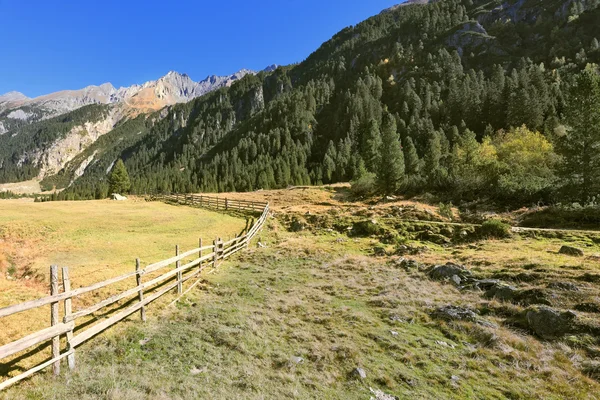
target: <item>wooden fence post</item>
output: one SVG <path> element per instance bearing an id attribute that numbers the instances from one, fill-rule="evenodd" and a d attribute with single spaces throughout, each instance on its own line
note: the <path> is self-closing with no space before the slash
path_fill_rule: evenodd
<path id="1" fill-rule="evenodd" d="M 59 294 L 58 273 L 58 269 L 57 265 L 52 265 L 50 269 L 51 295 L 53 296 Z M 59 323 L 59 302 L 51 302 L 51 325 L 54 326 Z M 60 354 L 60 336 L 56 336 L 52 338 L 52 358 L 57 358 Z M 53 375 L 60 375 L 60 361 L 58 361 L 53 364 Z"/>
<path id="2" fill-rule="evenodd" d="M 200 195 L 200 207 L 203 207 L 203 197 L 204 196 Z"/>
<path id="3" fill-rule="evenodd" d="M 216 208 L 218 211 L 219 207 L 219 197 L 217 197 L 216 200 Z"/>
<path id="4" fill-rule="evenodd" d="M 225 210 L 228 210 L 229 202 L 228 198 L 226 198 L 225 201 Z"/>
<path id="5" fill-rule="evenodd" d="M 62 272 L 63 288 L 65 293 L 71 292 L 71 287 L 69 275 L 68 271 L 68 267 L 62 267 Z M 64 300 L 64 315 L 65 320 L 66 322 L 72 313 L 72 300 L 70 297 Z M 74 334 L 72 329 L 66 333 L 67 341 L 67 345 L 66 352 L 75 351 L 72 345 L 72 341 Z M 75 355 L 74 353 L 68 356 L 67 355 L 68 366 L 70 370 L 74 370 L 75 366 Z"/>
<path id="6" fill-rule="evenodd" d="M 177 290 L 178 294 L 181 294 L 182 292 L 182 273 L 183 272 L 179 271 L 177 273 Z M 181 265 L 181 261 L 179 259 L 176 263 L 176 269 L 179 269 Z M 176 245 L 176 256 L 179 256 L 179 245 Z"/>
<path id="7" fill-rule="evenodd" d="M 142 284 L 142 280 L 141 269 L 140 260 L 138 257 L 136 260 L 136 280 L 137 286 L 143 285 Z M 140 315 L 142 322 L 146 322 L 146 313 L 145 306 L 142 306 L 140 310 Z M 144 296 L 142 287 L 138 292 L 138 296 L 140 304 L 142 301 L 143 303 Z"/>

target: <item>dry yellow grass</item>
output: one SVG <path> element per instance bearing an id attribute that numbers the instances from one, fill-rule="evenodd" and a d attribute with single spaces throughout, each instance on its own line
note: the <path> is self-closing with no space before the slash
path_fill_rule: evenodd
<path id="1" fill-rule="evenodd" d="M 0 307 L 45 296 L 49 291 L 49 267 L 53 264 L 69 267 L 72 283 L 75 289 L 135 270 L 135 260 L 138 256 L 144 265 L 173 256 L 176 243 L 183 250 L 195 248 L 201 236 L 207 245 L 218 236 L 225 238 L 232 237 L 243 230 L 245 223 L 243 219 L 190 207 L 169 205 L 158 202 L 129 201 L 123 202 L 100 201 L 62 202 L 37 203 L 21 200 L 5 200 L 0 202 Z M 16 338 L 49 325 L 49 311 L 47 306 L 2 319 L 0 334 L 0 345 Z M 120 287 L 113 287 L 86 299 L 79 299 L 74 303 L 75 307 L 97 300 Z M 123 285 L 133 284 L 127 281 Z"/>

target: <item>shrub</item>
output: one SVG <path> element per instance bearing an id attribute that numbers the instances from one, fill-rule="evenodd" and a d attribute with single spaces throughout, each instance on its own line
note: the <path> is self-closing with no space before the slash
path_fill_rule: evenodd
<path id="1" fill-rule="evenodd" d="M 453 218 L 452 203 L 444 204 L 446 203 L 440 203 L 438 207 L 439 209 L 438 211 L 441 217 L 451 220 L 452 222 Z"/>
<path id="2" fill-rule="evenodd" d="M 493 238 L 500 239 L 509 237 L 511 234 L 511 226 L 497 219 L 491 219 L 486 221 L 478 228 L 476 232 L 480 238 L 491 239 Z"/>
<path id="3" fill-rule="evenodd" d="M 375 194 L 376 190 L 376 177 L 374 173 L 366 172 L 362 176 L 352 183 L 351 187 L 351 191 L 354 196 L 359 198 L 363 197 L 367 197 Z"/>

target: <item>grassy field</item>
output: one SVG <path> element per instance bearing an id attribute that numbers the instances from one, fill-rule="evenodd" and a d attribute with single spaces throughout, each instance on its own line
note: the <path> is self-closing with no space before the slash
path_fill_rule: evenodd
<path id="1" fill-rule="evenodd" d="M 530 306 L 485 298 L 481 291 L 464 289 L 448 282 L 433 281 L 427 273 L 429 266 L 449 262 L 464 263 L 477 277 L 500 279 L 524 291 L 535 291 L 551 306 L 561 310 L 572 309 L 581 303 L 599 304 L 600 243 L 594 235 L 568 233 L 535 235 L 532 231 L 501 240 L 483 240 L 443 245 L 411 239 L 421 229 L 445 231 L 443 226 L 422 224 L 405 226 L 388 214 L 395 212 L 389 204 L 373 206 L 341 203 L 338 190 L 288 191 L 285 206 L 275 206 L 275 216 L 260 237 L 266 248 L 255 248 L 233 257 L 174 307 L 150 309 L 149 321 L 145 326 L 133 321 L 115 327 L 79 350 L 77 371 L 54 378 L 44 373 L 0 395 L 0 399 L 296 399 L 370 399 L 373 389 L 404 399 L 598 399 L 600 391 L 598 363 L 600 348 L 597 312 L 577 312 L 577 321 L 583 329 L 556 340 L 542 340 L 520 323 L 519 316 Z M 373 216 L 388 216 L 377 223 L 387 232 L 369 236 L 349 235 L 346 226 Z M 476 311 L 477 320 L 441 320 L 434 311 L 447 304 Z M 440 219 L 431 206 L 405 203 L 412 216 L 431 215 L 434 220 Z M 566 243 L 584 249 L 586 257 L 575 257 L 558 254 L 559 247 Z M 418 254 L 405 256 L 419 263 L 419 268 L 404 268 L 399 252 L 419 248 Z M 388 229 L 407 237 L 390 241 Z M 361 367 L 367 376 L 362 379 L 352 372 Z M 253 195 L 275 201 L 270 192 Z M 300 232 L 295 231 L 298 220 L 307 223 Z M 575 291 L 562 290 L 568 283 L 577 287 Z M 319 203 L 307 210 L 312 200 Z"/>
<path id="2" fill-rule="evenodd" d="M 49 265 L 68 266 L 74 288 L 85 286 L 134 270 L 137 256 L 144 265 L 174 256 L 176 243 L 183 251 L 197 247 L 199 238 L 203 238 L 205 245 L 211 244 L 216 236 L 232 237 L 242 231 L 245 226 L 245 219 L 188 207 L 167 205 L 159 202 L 129 201 L 122 202 L 106 201 L 59 202 L 37 203 L 23 200 L 2 200 L 0 206 L 0 307 L 44 296 L 49 292 Z M 0 343 L 5 343 L 18 336 L 49 326 L 49 311 L 47 307 L 19 314 L 3 319 L 0 331 Z M 73 306 L 78 307 L 85 303 L 87 299 L 78 299 Z M 95 293 L 99 298 L 107 293 Z"/>

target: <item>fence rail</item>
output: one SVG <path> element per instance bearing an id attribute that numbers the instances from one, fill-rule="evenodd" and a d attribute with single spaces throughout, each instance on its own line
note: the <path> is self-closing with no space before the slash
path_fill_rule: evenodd
<path id="1" fill-rule="evenodd" d="M 54 265 L 50 267 L 50 296 L 0 308 L 0 318 L 6 317 L 50 304 L 51 313 L 51 326 L 4 345 L 0 346 L 0 360 L 13 356 L 40 344 L 50 341 L 52 353 L 50 359 L 18 375 L 0 382 L 0 391 L 52 365 L 55 376 L 59 374 L 61 360 L 67 357 L 69 369 L 75 369 L 75 348 L 139 310 L 141 321 L 146 321 L 145 311 L 146 306 L 176 288 L 178 296 L 183 296 L 183 283 L 197 276 L 208 267 L 217 267 L 218 262 L 247 247 L 252 240 L 264 225 L 269 213 L 269 204 L 265 203 L 200 195 L 172 194 L 152 196 L 149 200 L 195 206 L 219 210 L 228 210 L 261 214 L 247 232 L 226 242 L 217 237 L 211 245 L 203 246 L 200 238 L 198 248 L 183 252 L 176 246 L 176 256 L 141 267 L 140 259 L 137 259 L 134 271 L 78 289 L 71 289 L 68 267 L 62 267 L 62 280 L 63 292 L 59 294 L 58 267 Z M 107 287 L 130 278 L 135 278 L 136 282 L 135 286 L 115 294 L 83 309 L 72 311 L 72 299 Z M 84 324 L 77 325 L 77 321 L 96 312 L 121 302 L 124 309 L 118 308 L 107 311 L 113 315 L 90 326 L 88 321 Z M 173 265 L 176 267 L 144 282 L 144 277 Z M 64 302 L 64 318 L 59 320 L 59 303 Z M 66 337 L 66 347 L 62 353 L 60 349 L 61 335 Z M 196 285 L 200 281 L 196 281 L 186 292 Z"/>

